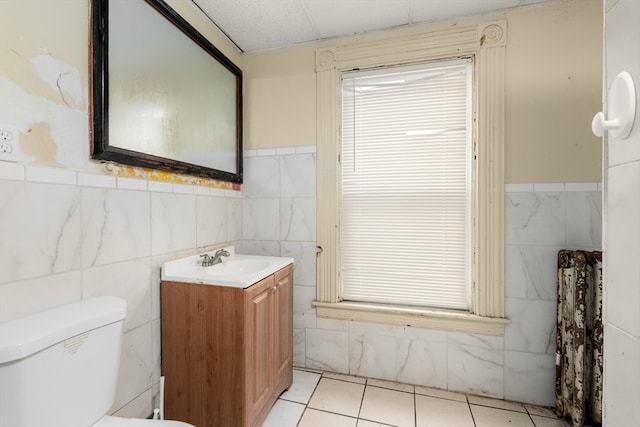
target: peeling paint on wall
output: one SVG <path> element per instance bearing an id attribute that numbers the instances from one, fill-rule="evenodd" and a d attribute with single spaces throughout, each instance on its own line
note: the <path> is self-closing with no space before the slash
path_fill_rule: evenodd
<path id="1" fill-rule="evenodd" d="M 40 79 L 49 85 L 53 90 L 59 94 L 58 101 L 72 108 L 78 108 L 82 101 L 83 95 L 82 84 L 80 74 L 77 69 L 63 62 L 58 60 L 48 53 L 45 53 L 31 58 L 30 61 L 34 66 Z"/>
<path id="2" fill-rule="evenodd" d="M 228 190 L 240 191 L 241 185 L 239 184 L 201 177 L 198 177 L 163 171 L 117 164 L 109 162 L 103 164 L 103 170 L 109 174 L 122 177 L 146 179 L 152 181 L 170 182 L 180 184 L 186 184 Z"/>
<path id="3" fill-rule="evenodd" d="M 57 146 L 51 135 L 51 128 L 49 124 L 45 122 L 39 122 L 37 123 L 32 123 L 26 132 L 20 132 L 19 141 L 20 150 L 25 154 L 39 160 L 49 163 L 56 163 Z"/>
<path id="4" fill-rule="evenodd" d="M 222 181 L 162 171 L 109 163 L 103 164 L 90 160 L 89 145 L 88 114 L 86 109 L 76 109 L 63 102 L 55 102 L 47 98 L 29 93 L 9 79 L 0 76 L 0 115 L 3 123 L 9 124 L 19 130 L 19 146 L 21 163 L 61 167 L 88 172 L 174 183 L 195 185 L 228 190 L 240 191 L 241 185 Z"/>
<path id="5" fill-rule="evenodd" d="M 65 167 L 79 171 L 87 171 L 92 169 L 89 163 L 89 144 L 88 115 L 86 107 L 72 108 L 59 100 L 52 100 L 48 98 L 30 93 L 28 89 L 7 78 L 0 76 L 0 115 L 2 122 L 12 126 L 18 130 L 19 136 L 20 161 L 25 164 L 36 163 L 47 166 Z"/>

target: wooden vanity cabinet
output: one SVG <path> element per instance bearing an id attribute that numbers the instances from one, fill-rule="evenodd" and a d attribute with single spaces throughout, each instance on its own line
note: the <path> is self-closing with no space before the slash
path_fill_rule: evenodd
<path id="1" fill-rule="evenodd" d="M 165 418 L 188 422 L 198 427 L 239 426 L 246 427 L 261 426 L 277 397 L 292 384 L 293 371 L 292 331 L 293 269 L 291 265 L 245 289 L 221 286 L 165 281 L 161 285 L 162 308 L 162 368 L 165 379 Z"/>

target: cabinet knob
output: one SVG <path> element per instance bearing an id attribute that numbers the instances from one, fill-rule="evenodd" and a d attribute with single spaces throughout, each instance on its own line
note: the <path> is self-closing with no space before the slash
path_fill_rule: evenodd
<path id="1" fill-rule="evenodd" d="M 285 282 L 279 281 L 278 282 L 272 289 L 273 292 L 275 292 L 281 287 L 285 284 L 283 283 Z"/>

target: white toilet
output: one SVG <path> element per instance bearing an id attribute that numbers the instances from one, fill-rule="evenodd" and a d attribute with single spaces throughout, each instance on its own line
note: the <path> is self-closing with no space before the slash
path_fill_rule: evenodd
<path id="1" fill-rule="evenodd" d="M 121 343 L 122 327 L 126 310 L 126 301 L 115 297 L 97 297 L 8 322 L 0 325 L 0 426 L 23 427 L 194 427 L 190 424 L 174 421 L 120 418 L 106 415 L 113 403 L 117 382 Z"/>

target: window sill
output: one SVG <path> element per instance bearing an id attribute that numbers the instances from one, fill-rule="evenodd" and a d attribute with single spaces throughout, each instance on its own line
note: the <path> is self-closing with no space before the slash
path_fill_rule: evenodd
<path id="1" fill-rule="evenodd" d="M 392 325 L 417 327 L 478 334 L 504 336 L 504 329 L 509 320 L 505 318 L 494 318 L 475 315 L 467 312 L 451 311 L 440 309 L 430 309 L 417 307 L 394 305 L 387 305 L 371 303 L 347 302 L 329 303 L 314 301 L 313 304 L 316 309 L 317 317 L 365 322 L 380 323 Z"/>

